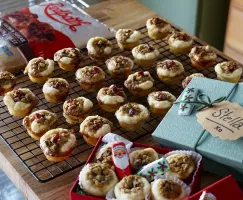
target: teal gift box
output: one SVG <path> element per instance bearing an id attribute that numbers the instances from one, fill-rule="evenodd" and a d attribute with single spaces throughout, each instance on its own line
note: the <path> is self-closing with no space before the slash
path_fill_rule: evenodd
<path id="1" fill-rule="evenodd" d="M 233 141 L 227 140 L 222 140 L 218 137 L 214 137 L 206 131 L 201 135 L 204 129 L 197 121 L 197 117 L 196 115 L 197 111 L 195 107 L 190 115 L 186 116 L 182 115 L 178 115 L 180 105 L 175 103 L 160 123 L 152 135 L 161 145 L 170 147 L 176 149 L 194 150 L 201 154 L 205 159 L 205 164 L 204 166 L 205 170 L 221 175 L 224 175 L 228 173 L 236 174 L 236 178 L 239 180 L 243 180 L 243 137 Z M 243 84 L 239 84 L 236 88 L 235 84 L 211 79 L 195 77 L 190 83 L 180 96 L 177 101 L 181 101 L 184 94 L 188 88 L 194 88 L 198 89 L 200 93 L 206 94 L 212 101 L 224 96 L 230 95 L 227 101 L 236 102 L 242 105 L 243 101 Z"/>

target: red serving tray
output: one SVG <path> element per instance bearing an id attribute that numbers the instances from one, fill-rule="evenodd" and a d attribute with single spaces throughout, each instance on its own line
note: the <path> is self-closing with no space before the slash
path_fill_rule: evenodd
<path id="1" fill-rule="evenodd" d="M 204 190 L 205 192 L 212 193 L 217 199 L 218 200 L 243 200 L 243 193 L 241 189 L 239 187 L 237 183 L 234 178 L 230 175 L 226 177 L 200 191 L 193 195 L 185 199 L 188 200 L 199 200 L 200 197 Z"/>
<path id="2" fill-rule="evenodd" d="M 71 189 L 70 194 L 70 200 L 105 200 L 102 198 L 92 196 L 79 194 L 75 192 L 78 185 L 79 179 L 78 181 L 78 177 Z M 200 188 L 201 174 L 202 164 L 201 162 L 197 173 L 195 176 L 194 182 L 193 182 L 191 187 L 191 191 L 190 195 L 191 195 L 198 191 Z M 154 149 L 157 153 L 161 154 L 165 154 L 171 151 L 173 151 L 172 149 L 159 147 L 151 146 L 144 144 L 133 142 L 133 146 L 131 147 L 143 147 L 147 148 L 149 147 Z M 87 164 L 91 162 L 94 158 L 96 153 L 99 148 L 102 141 L 102 137 L 100 137 L 89 157 L 86 163 Z"/>

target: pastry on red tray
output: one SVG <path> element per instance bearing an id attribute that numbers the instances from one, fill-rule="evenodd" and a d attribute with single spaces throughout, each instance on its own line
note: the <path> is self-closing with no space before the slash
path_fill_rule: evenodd
<path id="1" fill-rule="evenodd" d="M 159 52 L 156 48 L 151 45 L 147 44 L 140 44 L 132 49 L 132 54 L 134 58 L 136 64 L 141 67 L 148 68 L 152 68 L 155 62 L 160 53 Z"/>
<path id="2" fill-rule="evenodd" d="M 123 79 L 127 78 L 129 74 L 131 74 L 134 64 L 132 60 L 128 57 L 120 56 L 113 56 L 113 57 L 109 59 L 106 61 L 106 65 L 110 74 L 113 78 L 122 79 Z"/>
<path id="3" fill-rule="evenodd" d="M 176 97 L 170 93 L 166 91 L 155 91 L 157 92 L 153 92 L 148 95 L 148 105 L 149 103 L 151 113 L 157 116 L 163 117 L 173 105 L 173 104 L 176 100 Z"/>
<path id="4" fill-rule="evenodd" d="M 93 164 L 88 164 L 84 166 L 84 167 L 81 171 L 79 177 L 79 183 L 80 187 L 84 189 L 88 194 L 95 196 L 101 197 L 105 197 L 108 192 L 117 184 L 118 180 L 118 179 L 115 172 L 111 169 L 109 165 L 98 163 L 91 163 Z"/>
<path id="5" fill-rule="evenodd" d="M 95 146 L 100 136 L 103 136 L 108 133 L 111 132 L 113 123 L 106 119 L 106 118 L 96 115 L 94 116 L 89 116 L 81 123 L 80 128 L 80 132 L 86 142 L 91 145 Z"/>
<path id="6" fill-rule="evenodd" d="M 148 30 L 148 34 L 150 38 L 157 40 L 161 40 L 165 38 L 169 33 L 171 29 L 171 25 L 164 20 L 160 18 L 156 17 L 154 17 L 149 19 L 148 18 L 146 25 Z"/>
<path id="7" fill-rule="evenodd" d="M 128 76 L 127 80 L 124 83 L 125 87 L 135 96 L 145 96 L 149 94 L 153 88 L 154 80 L 151 76 L 149 72 L 147 71 L 138 71 L 140 72 L 136 72 Z"/>
<path id="8" fill-rule="evenodd" d="M 0 95 L 3 95 L 8 92 L 12 90 L 13 90 L 14 87 L 16 83 L 16 77 L 12 74 L 10 72 L 4 71 L 5 72 L 0 72 Z"/>
<path id="9" fill-rule="evenodd" d="M 37 105 L 38 104 L 38 100 L 34 93 L 29 90 L 30 89 L 24 88 L 18 88 L 20 89 L 15 89 L 11 91 L 6 93 L 3 99 L 4 104 L 6 105 L 11 116 L 12 115 L 18 117 L 24 117 L 30 113 Z"/>
<path id="10" fill-rule="evenodd" d="M 142 127 L 144 123 L 149 117 L 149 112 L 147 108 L 141 104 L 133 103 L 127 103 L 119 108 L 116 112 L 115 115 L 118 120 L 121 127 L 127 130 L 134 131 L 135 131 Z"/>
<path id="11" fill-rule="evenodd" d="M 56 61 L 61 69 L 68 71 L 73 71 L 76 69 L 80 68 L 82 65 L 83 56 L 79 49 L 77 48 L 65 48 L 58 51 L 54 54 L 54 61 Z"/>
<path id="12" fill-rule="evenodd" d="M 28 133 L 33 139 L 38 140 L 39 140 L 41 136 L 45 134 L 48 130 L 55 128 L 56 128 L 56 125 L 58 118 L 56 114 L 51 112 L 47 110 L 38 110 L 25 117 L 23 120 L 23 125 L 27 130 Z"/>
<path id="13" fill-rule="evenodd" d="M 171 155 L 166 158 L 170 166 L 169 171 L 166 172 L 167 175 L 173 176 L 181 180 L 186 180 L 191 177 L 194 173 L 197 167 L 196 162 L 192 156 L 185 154 L 181 154 L 177 153 Z"/>
<path id="14" fill-rule="evenodd" d="M 193 78 L 194 77 L 203 77 L 205 76 L 201 73 L 195 73 L 193 74 L 192 74 L 186 77 L 182 82 L 182 87 L 184 88 L 188 87 L 187 86 Z"/>
<path id="15" fill-rule="evenodd" d="M 103 62 L 110 57 L 112 50 L 113 46 L 111 42 L 105 38 L 101 37 L 93 37 L 95 38 L 91 38 L 87 43 L 87 46 L 88 54 L 90 58 L 97 61 L 101 61 Z"/>
<path id="16" fill-rule="evenodd" d="M 89 92 L 93 92 L 100 89 L 102 87 L 103 87 L 105 80 L 105 72 L 100 68 L 96 66 L 86 66 L 86 67 L 78 69 L 75 75 L 77 80 L 80 85 L 80 87 Z"/>
<path id="17" fill-rule="evenodd" d="M 44 154 L 49 161 L 58 162 L 68 159 L 72 152 L 72 151 L 76 146 L 76 137 L 72 130 L 65 129 L 61 128 L 58 128 L 47 131 L 40 139 L 40 146 Z"/>
<path id="18" fill-rule="evenodd" d="M 188 53 L 191 49 L 192 48 L 193 40 L 189 35 L 183 32 L 175 32 L 169 37 L 168 41 L 169 47 L 171 52 L 177 55 L 180 54 L 184 54 Z"/>
<path id="19" fill-rule="evenodd" d="M 124 50 L 131 50 L 135 47 L 139 45 L 139 41 L 141 37 L 142 36 L 140 32 L 135 30 L 129 29 L 119 29 L 116 33 L 116 39 L 119 47 Z"/>
<path id="20" fill-rule="evenodd" d="M 181 82 L 184 77 L 184 73 L 185 73 L 183 65 L 178 61 L 176 60 L 165 60 L 157 63 L 157 74 L 160 80 L 166 84 L 170 85 L 175 84 L 181 84 Z"/>
<path id="21" fill-rule="evenodd" d="M 69 92 L 69 85 L 67 81 L 65 79 L 61 78 L 51 78 L 46 81 L 47 82 L 43 85 L 43 89 L 42 90 L 44 94 L 45 98 L 48 102 L 55 103 L 61 102 L 65 100 Z"/>
<path id="22" fill-rule="evenodd" d="M 143 200 L 149 198 L 150 192 L 151 187 L 149 182 L 143 177 L 136 175 L 128 175 L 130 176 L 125 176 L 120 182 L 115 185 L 114 192 L 116 199 L 123 200 Z"/>
<path id="23" fill-rule="evenodd" d="M 88 116 L 90 112 L 93 107 L 93 103 L 88 99 L 84 97 L 79 97 L 75 98 L 72 98 L 65 101 L 63 105 L 63 115 L 66 119 L 66 121 L 70 124 L 75 124 L 80 123 Z"/>
<path id="24" fill-rule="evenodd" d="M 150 148 L 146 148 L 144 149 L 140 149 L 132 151 L 129 155 L 129 158 L 131 166 L 134 171 L 138 171 L 139 170 L 146 165 L 158 159 L 159 159 L 158 154 L 154 149 Z"/>
<path id="25" fill-rule="evenodd" d="M 242 74 L 242 70 L 243 71 L 241 66 L 235 62 L 231 61 L 224 61 L 226 62 L 218 63 L 215 67 L 215 71 L 217 74 L 217 78 L 220 80 L 229 82 L 236 83 L 240 80 Z"/>
<path id="26" fill-rule="evenodd" d="M 183 187 L 178 182 L 168 179 L 158 179 L 153 182 L 152 183 L 151 191 L 152 195 L 151 195 L 153 200 L 181 200 L 185 198 L 187 196 L 185 191 Z"/>
<path id="27" fill-rule="evenodd" d="M 201 70 L 206 69 L 213 66 L 217 57 L 217 54 L 213 51 L 211 47 L 207 45 L 208 46 L 196 46 L 192 48 L 190 54 L 189 52 L 189 56 L 191 60 L 192 66 L 197 69 Z"/>
<path id="28" fill-rule="evenodd" d="M 28 75 L 31 81 L 35 83 L 43 83 L 49 78 L 50 78 L 54 70 L 54 64 L 53 60 L 49 59 L 45 59 L 41 57 L 37 58 L 35 58 L 29 61 L 25 69 L 24 73 Z"/>
<path id="29" fill-rule="evenodd" d="M 108 112 L 114 112 L 119 109 L 120 106 L 123 105 L 126 100 L 126 95 L 123 89 L 124 88 L 119 88 L 115 85 L 111 85 L 110 87 L 105 87 L 100 89 L 97 95 L 97 100 L 100 107 L 104 110 Z"/>

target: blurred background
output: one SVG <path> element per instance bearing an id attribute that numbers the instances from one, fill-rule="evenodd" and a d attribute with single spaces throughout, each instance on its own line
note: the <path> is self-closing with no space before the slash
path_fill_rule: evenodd
<path id="1" fill-rule="evenodd" d="M 242 36 L 243 28 L 243 0 L 137 0 L 153 10 L 163 17 L 167 18 L 170 21 L 213 46 L 222 51 L 239 62 L 243 63 L 243 34 Z M 0 169 L 0 200 L 22 200 L 24 198 L 7 177 Z M 10 12 L 17 9 L 34 5 L 44 1 L 45 0 L 0 0 L 0 13 Z M 74 3 L 81 8 L 84 9 L 92 5 L 106 0 L 67 0 Z M 117 0 L 109 0 L 113 2 Z"/>

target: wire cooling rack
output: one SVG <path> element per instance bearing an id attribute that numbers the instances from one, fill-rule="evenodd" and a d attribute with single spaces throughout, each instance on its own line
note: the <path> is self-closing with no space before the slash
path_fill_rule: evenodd
<path id="1" fill-rule="evenodd" d="M 79 132 L 79 125 L 71 126 L 65 121 L 63 116 L 62 103 L 56 104 L 47 102 L 44 97 L 42 91 L 42 86 L 31 82 L 28 77 L 22 73 L 17 75 L 17 88 L 26 87 L 30 89 L 36 95 L 39 100 L 39 106 L 34 110 L 46 109 L 57 114 L 59 118 L 58 123 L 58 127 L 67 128 L 71 128 L 76 131 L 77 141 L 77 146 L 68 160 L 57 163 L 51 162 L 46 159 L 39 146 L 39 142 L 32 139 L 27 133 L 25 129 L 22 125 L 22 119 L 13 117 L 9 114 L 7 109 L 0 96 L 0 131 L 1 137 L 36 179 L 41 182 L 47 182 L 71 170 L 84 164 L 88 157 L 93 147 L 85 143 Z M 81 96 L 84 96 L 90 99 L 94 104 L 94 108 L 92 114 L 97 114 L 106 118 L 113 122 L 114 126 L 113 132 L 122 136 L 130 140 L 134 141 L 148 134 L 152 133 L 159 123 L 161 119 L 152 115 L 142 128 L 134 132 L 126 131 L 120 128 L 116 119 L 112 113 L 108 113 L 100 109 L 97 103 L 96 96 L 96 92 L 89 93 L 81 89 L 78 83 L 77 83 L 73 72 L 67 72 L 56 67 L 53 77 L 61 77 L 66 79 L 70 85 L 70 92 L 68 98 L 73 98 Z M 198 72 L 196 69 L 192 68 L 188 55 L 184 55 L 176 56 L 169 51 L 167 42 L 163 41 L 154 41 L 148 37 L 146 27 L 139 28 L 139 30 L 142 34 L 141 42 L 153 45 L 160 51 L 160 56 L 158 60 L 171 59 L 175 59 L 181 62 L 184 66 L 187 75 Z M 181 87 L 176 85 L 168 86 L 163 84 L 157 77 L 155 69 L 152 68 L 148 70 L 155 80 L 155 86 L 154 90 L 165 90 L 170 92 L 176 96 L 179 96 L 182 91 Z M 123 81 L 117 81 L 110 77 L 106 69 L 105 64 L 98 63 L 90 59 L 87 55 L 87 50 L 83 48 L 83 53 L 86 55 L 84 61 L 83 66 L 90 65 L 94 65 L 99 66 L 105 70 L 106 74 L 106 87 L 112 84 L 116 84 L 119 86 L 123 86 Z M 114 44 L 113 55 L 122 55 L 132 58 L 132 55 L 130 51 L 124 51 L 120 50 L 114 38 L 110 40 Z M 126 91 L 129 101 L 141 103 L 147 106 L 147 99 L 133 96 Z M 201 71 L 207 78 L 216 78 L 213 67 L 206 70 Z M 221 62 L 226 59 L 218 55 L 217 62 Z M 135 65 L 134 68 L 134 72 L 142 69 Z M 201 45 L 197 42 L 194 42 L 194 45 Z"/>

